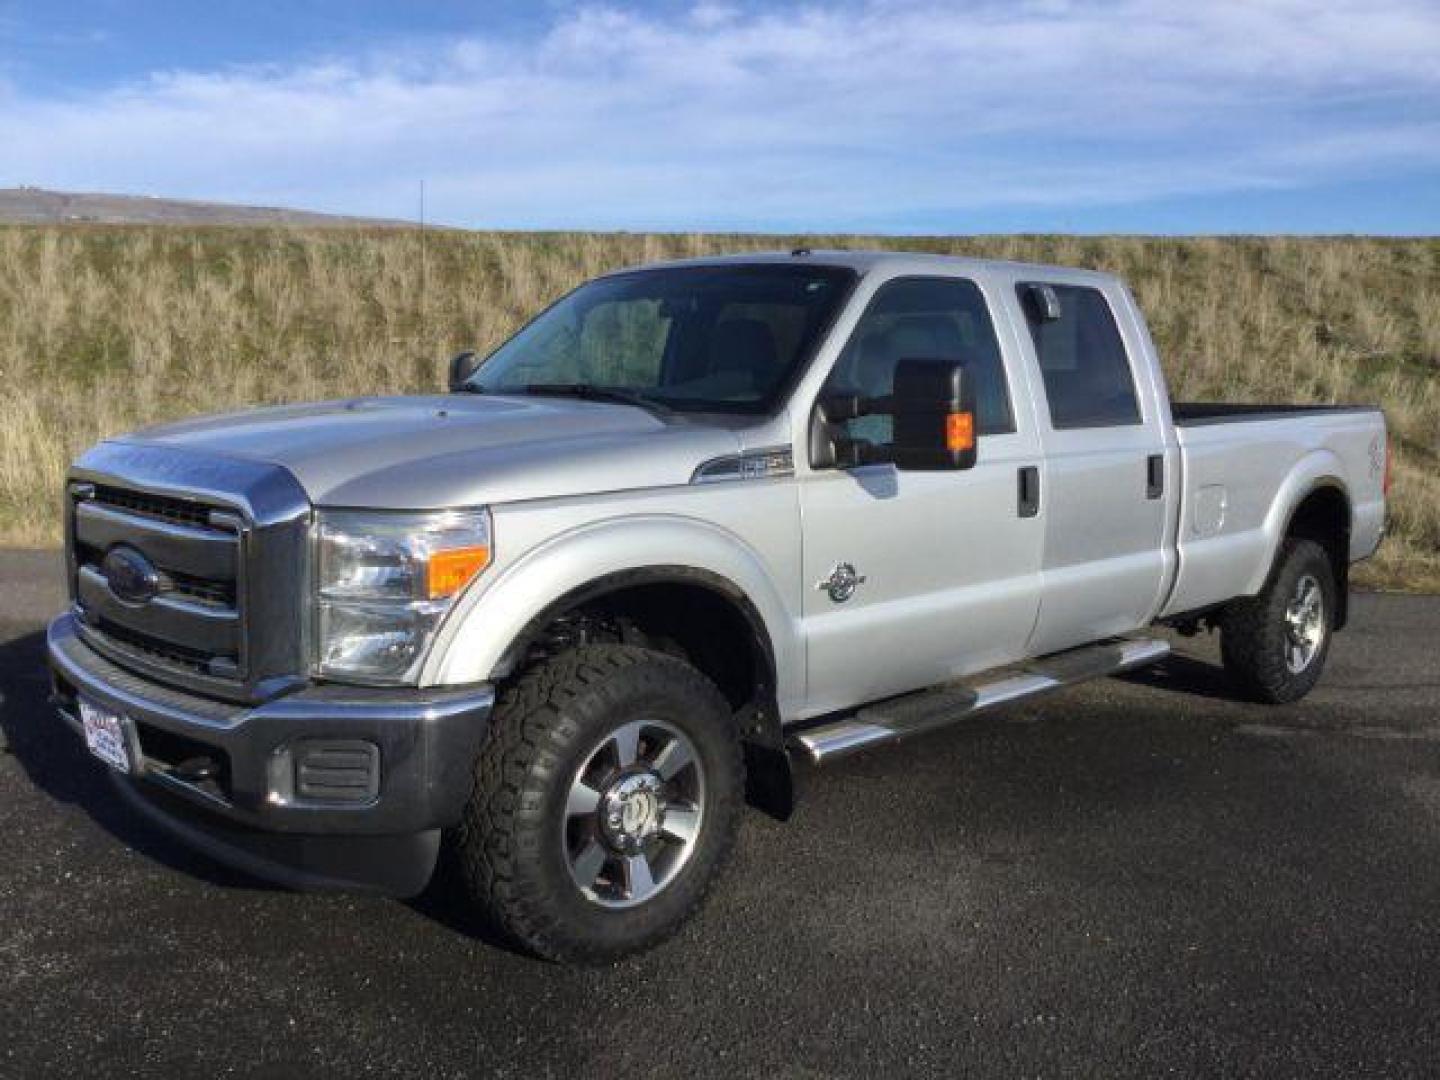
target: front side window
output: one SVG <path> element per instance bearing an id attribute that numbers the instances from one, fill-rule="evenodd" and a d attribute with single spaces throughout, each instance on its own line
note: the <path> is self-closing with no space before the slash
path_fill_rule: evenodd
<path id="1" fill-rule="evenodd" d="M 962 361 L 977 390 L 977 431 L 981 436 L 1014 432 L 1015 428 L 1000 346 L 983 295 L 972 281 L 956 278 L 901 278 L 883 285 L 877 292 L 836 363 L 826 386 L 826 392 L 881 397 L 893 392 L 895 368 L 902 359 Z M 893 422 L 889 416 L 865 416 L 845 423 L 847 436 L 883 447 L 892 441 Z"/>
<path id="2" fill-rule="evenodd" d="M 677 267 L 620 274 L 590 282 L 555 304 L 490 355 L 466 387 L 482 393 L 522 393 L 534 388 L 575 386 L 623 392 L 663 407 L 687 411 L 770 412 L 805 362 L 853 287 L 854 272 L 845 268 L 781 263 L 729 266 Z"/>
<path id="3" fill-rule="evenodd" d="M 1047 285 L 1059 302 L 1059 317 L 1043 318 L 1034 290 L 1039 286 L 1027 284 L 1019 287 L 1047 396 L 1052 424 L 1055 430 L 1141 424 L 1141 418 L 1127 354 L 1110 306 L 1098 289 L 1078 286 Z"/>

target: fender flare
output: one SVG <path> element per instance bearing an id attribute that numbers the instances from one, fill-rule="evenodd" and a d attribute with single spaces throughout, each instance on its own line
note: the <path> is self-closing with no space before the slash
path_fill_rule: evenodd
<path id="1" fill-rule="evenodd" d="M 759 555 L 737 536 L 709 522 L 679 515 L 649 514 L 589 523 L 547 539 L 491 578 L 483 574 L 460 598 L 441 630 L 422 671 L 421 685 L 458 685 L 504 678 L 536 621 L 576 600 L 596 597 L 625 584 L 659 581 L 681 581 L 703 585 L 739 606 L 762 643 L 781 716 L 787 704 L 804 698 L 804 666 L 797 621 L 789 610 Z"/>
<path id="2" fill-rule="evenodd" d="M 763 618 L 744 591 L 727 578 L 708 570 L 685 565 L 656 565 L 618 571 L 602 575 L 558 598 L 534 616 L 501 656 L 495 673 L 503 677 L 511 673 L 536 635 L 556 617 L 570 609 L 635 586 L 661 584 L 681 584 L 696 585 L 720 596 L 735 605 L 745 619 L 758 646 L 766 681 L 765 688 L 773 693 L 776 670 L 773 644 Z"/>
<path id="3" fill-rule="evenodd" d="M 1302 458 L 1286 477 L 1275 497 L 1262 527 L 1270 554 L 1251 576 L 1244 595 L 1257 595 L 1274 571 L 1279 555 L 1283 538 L 1287 535 L 1301 506 L 1316 492 L 1327 489 L 1337 491 L 1344 500 L 1346 511 L 1346 534 L 1348 538 L 1354 515 L 1354 506 L 1350 489 L 1343 477 L 1344 469 L 1340 458 L 1330 450 L 1316 450 Z M 1343 565 L 1337 569 L 1337 585 L 1342 591 L 1337 625 L 1343 626 L 1348 609 L 1348 591 L 1345 580 L 1348 570 L 1348 542 L 1344 548 Z"/>

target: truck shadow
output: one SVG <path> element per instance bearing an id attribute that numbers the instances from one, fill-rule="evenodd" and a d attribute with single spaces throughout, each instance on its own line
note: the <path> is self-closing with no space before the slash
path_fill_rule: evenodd
<path id="1" fill-rule="evenodd" d="M 77 807 L 119 843 L 167 868 L 224 889 L 282 892 L 287 890 L 229 868 L 187 848 L 134 813 L 113 790 L 104 767 L 87 753 L 82 744 L 55 716 L 50 701 L 43 632 L 31 632 L 0 642 L 0 753 L 13 759 L 36 789 L 55 801 Z M 463 889 L 450 846 L 445 846 L 433 881 L 422 894 L 403 903 L 417 914 L 450 932 L 507 952 L 515 952 L 513 946 L 480 918 Z M 1238 700 L 1222 668 L 1182 654 L 1172 654 L 1163 664 L 1120 677 L 1126 682 L 1211 699 Z"/>
<path id="2" fill-rule="evenodd" d="M 454 845 L 448 841 L 442 844 L 434 876 L 424 892 L 403 902 L 407 907 L 445 930 L 471 939 L 489 947 L 519 956 L 529 956 L 499 930 L 487 923 L 466 895 Z"/>
<path id="3" fill-rule="evenodd" d="M 156 863 L 204 882 L 227 889 L 280 892 L 288 890 L 230 868 L 180 844 L 131 810 L 112 788 L 105 766 L 91 757 L 77 737 L 59 720 L 50 704 L 44 633 L 32 632 L 0 642 L 0 754 L 15 760 L 33 787 L 55 801 L 77 807 L 119 843 Z M 405 903 L 413 910 L 452 931 L 513 952 L 511 947 L 477 917 L 462 889 L 446 846 L 434 879 L 425 892 Z"/>
<path id="4" fill-rule="evenodd" d="M 95 823 L 127 847 L 163 865 L 209 883 L 230 888 L 265 889 L 269 886 L 247 875 L 229 869 L 183 847 L 130 811 L 112 788 L 105 766 L 90 756 L 78 738 L 57 717 L 50 703 L 44 632 L 32 632 L 0 642 L 0 752 L 17 762 L 35 788 L 54 800 L 81 808 Z"/>
<path id="5" fill-rule="evenodd" d="M 1116 676 L 1123 681 L 1169 692 L 1187 694 L 1208 699 L 1244 703 L 1245 699 L 1238 691 L 1221 666 L 1177 652 L 1173 652 L 1158 664 Z"/>

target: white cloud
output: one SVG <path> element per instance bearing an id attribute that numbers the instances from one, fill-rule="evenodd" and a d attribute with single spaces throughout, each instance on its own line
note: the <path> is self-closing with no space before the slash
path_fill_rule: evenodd
<path id="1" fill-rule="evenodd" d="M 0 182 L 230 198 L 396 215 L 413 206 L 417 180 L 427 178 L 436 217 L 473 225 L 868 228 L 911 222 L 958 226 L 976 208 L 1110 204 L 1180 195 L 1311 185 L 1398 169 L 1432 170 L 1440 165 L 1440 22 L 1431 0 L 1330 4 L 1294 0 L 982 2 L 968 5 L 879 0 L 759 12 L 709 2 L 665 16 L 591 5 L 563 10 L 540 37 L 524 43 L 477 37 L 450 42 L 437 53 L 401 47 L 296 66 L 157 72 L 146 80 L 73 99 L 0 96 Z"/>

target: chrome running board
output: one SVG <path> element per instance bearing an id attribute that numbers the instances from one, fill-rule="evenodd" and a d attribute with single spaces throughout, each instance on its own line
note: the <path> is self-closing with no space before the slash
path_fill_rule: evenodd
<path id="1" fill-rule="evenodd" d="M 789 745 L 818 765 L 867 748 L 954 724 L 1002 705 L 1030 698 L 1077 683 L 1141 667 L 1161 660 L 1171 652 L 1168 642 L 1158 639 L 1116 639 L 1038 658 L 1014 673 L 975 684 L 951 684 L 894 698 L 863 707 L 850 716 L 801 731 L 789 739 Z"/>

